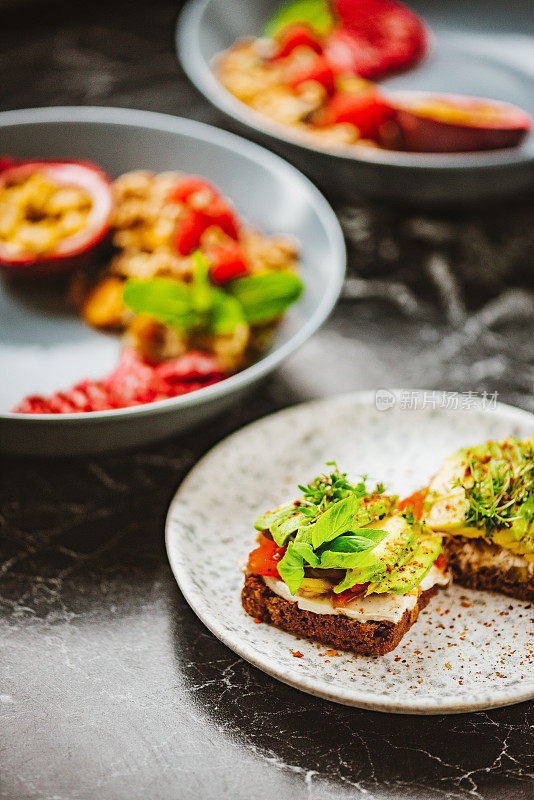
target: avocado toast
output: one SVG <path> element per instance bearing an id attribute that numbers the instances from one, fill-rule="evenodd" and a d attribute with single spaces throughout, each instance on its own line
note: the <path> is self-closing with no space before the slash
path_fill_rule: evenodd
<path id="1" fill-rule="evenodd" d="M 534 600 L 534 438 L 522 440 L 511 437 L 500 443 L 491 441 L 472 447 L 460 450 L 445 460 L 443 467 L 431 482 L 425 502 L 425 521 L 431 529 L 446 536 L 446 548 L 454 579 L 464 585 L 475 588 L 496 590 L 520 599 Z"/>
<path id="2" fill-rule="evenodd" d="M 381 655 L 395 648 L 439 586 L 447 584 L 446 561 L 441 554 L 442 537 L 414 518 L 409 508 L 401 512 L 396 509 L 398 497 L 384 495 L 384 486 L 378 485 L 370 492 L 363 481 L 352 485 L 334 463 L 328 463 L 329 470 L 305 486 L 299 486 L 301 498 L 260 516 L 255 523 L 259 545 L 249 556 L 242 600 L 245 611 L 255 618 L 300 636 L 365 655 Z"/>

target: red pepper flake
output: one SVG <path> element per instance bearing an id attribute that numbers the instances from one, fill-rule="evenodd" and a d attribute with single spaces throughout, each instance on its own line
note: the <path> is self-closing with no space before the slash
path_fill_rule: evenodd
<path id="1" fill-rule="evenodd" d="M 297 651 L 290 650 L 291 654 L 296 658 L 301 658 L 303 657 L 303 653 L 297 650 Z"/>

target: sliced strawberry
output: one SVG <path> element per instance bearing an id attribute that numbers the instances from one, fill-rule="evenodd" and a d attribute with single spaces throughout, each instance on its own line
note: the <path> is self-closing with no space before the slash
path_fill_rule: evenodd
<path id="1" fill-rule="evenodd" d="M 195 176 L 190 176 L 180 181 L 171 194 L 169 198 L 172 202 L 186 203 L 195 194 L 201 192 L 210 192 L 213 198 L 218 196 L 216 189 L 205 179 Z"/>
<path id="2" fill-rule="evenodd" d="M 424 24 L 414 13 L 396 0 L 333 0 L 333 7 L 340 21 L 339 27 L 329 36 L 325 51 L 326 56 L 334 67 L 373 80 L 406 70 L 418 63 L 426 53 L 428 46 L 428 38 Z"/>
<path id="3" fill-rule="evenodd" d="M 277 37 L 277 49 L 272 59 L 284 58 L 288 56 L 298 47 L 307 47 L 318 53 L 322 53 L 323 49 L 322 45 L 319 39 L 307 25 L 303 24 L 295 23 L 283 29 Z"/>
<path id="4" fill-rule="evenodd" d="M 292 75 L 289 81 L 290 86 L 295 89 L 307 81 L 314 81 L 323 85 L 326 90 L 329 94 L 333 94 L 335 89 L 335 74 L 333 69 L 328 60 L 323 55 L 318 55 L 311 65 L 297 70 Z"/>
<path id="5" fill-rule="evenodd" d="M 378 138 L 380 127 L 395 116 L 395 112 L 379 93 L 371 92 L 372 93 L 346 95 L 340 94 L 335 96 L 329 100 L 320 118 L 320 123 L 328 125 L 339 123 L 351 123 L 358 128 L 362 138 L 373 139 Z"/>
<path id="6" fill-rule="evenodd" d="M 188 255 L 199 246 L 200 239 L 207 226 L 205 216 L 203 213 L 194 209 L 189 209 L 182 219 L 178 221 L 174 241 L 174 245 L 179 254 L 184 256 Z"/>
<path id="7" fill-rule="evenodd" d="M 229 236 L 234 239 L 237 239 L 239 234 L 239 220 L 234 210 L 221 198 L 215 202 L 206 210 L 205 214 L 209 225 L 214 225 L 219 227 Z"/>
<path id="8" fill-rule="evenodd" d="M 221 284 L 248 273 L 248 266 L 242 249 L 237 242 L 230 242 L 211 249 L 207 255 L 211 266 L 210 271 L 211 276 L 214 282 Z"/>
<path id="9" fill-rule="evenodd" d="M 239 232 L 239 224 L 237 216 L 233 210 L 226 204 L 222 198 L 217 198 L 206 210 L 188 209 L 183 218 L 178 221 L 174 241 L 175 248 L 182 255 L 188 255 L 199 247 L 201 236 L 208 227 L 213 226 L 219 227 L 230 237 L 237 239 Z"/>

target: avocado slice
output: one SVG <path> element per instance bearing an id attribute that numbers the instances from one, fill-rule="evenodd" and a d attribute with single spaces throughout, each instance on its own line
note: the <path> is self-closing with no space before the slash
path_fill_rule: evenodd
<path id="1" fill-rule="evenodd" d="M 378 545 L 370 550 L 363 551 L 357 567 L 347 570 L 343 581 L 334 587 L 334 592 L 339 593 L 357 584 L 372 583 L 378 583 L 388 570 L 407 560 L 411 554 L 409 549 L 419 530 L 419 525 L 409 524 L 402 515 L 394 515 L 384 520 L 378 526 L 375 522 L 373 527 L 387 530 L 388 534 Z"/>
<path id="2" fill-rule="evenodd" d="M 373 588 L 373 593 L 382 593 L 405 594 L 420 584 L 441 552 L 442 538 L 436 535 L 432 536 L 427 535 L 416 541 L 410 549 L 411 557 L 403 565 L 398 566 Z"/>

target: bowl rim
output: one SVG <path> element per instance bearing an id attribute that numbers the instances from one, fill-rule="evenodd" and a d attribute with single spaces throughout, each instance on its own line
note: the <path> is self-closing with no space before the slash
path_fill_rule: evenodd
<path id="1" fill-rule="evenodd" d="M 506 167 L 521 166 L 534 163 L 534 155 L 526 155 L 522 147 L 463 153 L 410 153 L 382 150 L 355 145 L 350 148 L 315 146 L 303 137 L 288 134 L 289 127 L 271 120 L 236 98 L 220 84 L 211 67 L 202 56 L 198 43 L 200 29 L 205 10 L 214 0 L 187 0 L 177 20 L 175 35 L 177 55 L 184 70 L 195 87 L 217 108 L 225 114 L 261 134 L 270 136 L 285 144 L 303 149 L 311 154 L 329 156 L 337 159 L 390 169 L 415 169 L 420 171 L 485 170 L 498 170 Z M 519 71 L 517 67 L 509 65 L 510 71 Z"/>
<path id="2" fill-rule="evenodd" d="M 125 125 L 180 134 L 222 147 L 268 167 L 269 171 L 276 176 L 289 177 L 303 188 L 322 221 L 331 251 L 329 262 L 329 281 L 314 312 L 290 338 L 249 367 L 212 385 L 181 396 L 123 408 L 101 411 L 58 414 L 28 414 L 17 412 L 2 412 L 0 419 L 23 422 L 27 424 L 56 421 L 67 423 L 150 415 L 206 404 L 255 383 L 272 371 L 305 342 L 324 322 L 331 312 L 341 292 L 346 269 L 346 248 L 340 224 L 330 204 L 310 180 L 285 160 L 264 148 L 243 138 L 205 123 L 164 113 L 116 107 L 90 106 L 56 106 L 43 108 L 33 108 L 0 112 L 0 128 L 47 123 L 87 123 Z"/>

